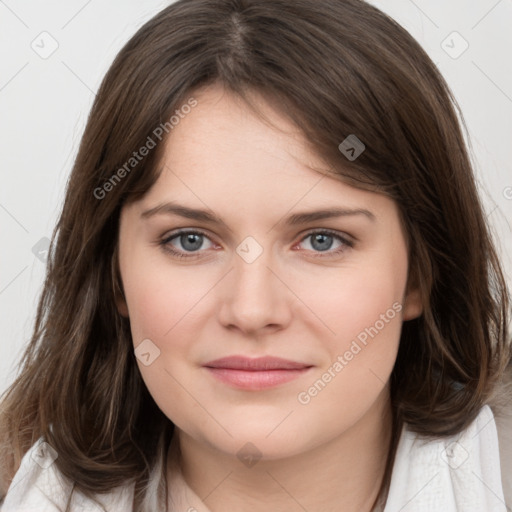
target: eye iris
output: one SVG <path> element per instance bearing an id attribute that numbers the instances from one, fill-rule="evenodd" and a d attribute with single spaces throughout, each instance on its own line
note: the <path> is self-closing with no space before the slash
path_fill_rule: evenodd
<path id="1" fill-rule="evenodd" d="M 180 242 L 185 249 L 191 251 L 192 251 L 196 250 L 200 248 L 202 244 L 202 235 L 190 233 L 188 234 L 184 234 L 180 236 Z M 187 243 L 191 242 L 192 246 L 192 247 L 188 246 L 187 248 Z"/>
<path id="2" fill-rule="evenodd" d="M 330 235 L 318 233 L 312 236 L 313 237 L 312 246 L 316 249 L 322 251 L 329 250 L 332 245 L 333 241 L 332 238 L 334 238 Z M 325 239 L 329 239 L 329 243 L 325 244 Z M 320 246 L 315 246 L 316 242 L 320 242 Z"/>

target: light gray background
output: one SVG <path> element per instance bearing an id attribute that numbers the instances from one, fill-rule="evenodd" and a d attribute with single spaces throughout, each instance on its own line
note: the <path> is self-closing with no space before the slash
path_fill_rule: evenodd
<path id="1" fill-rule="evenodd" d="M 0 394 L 16 376 L 16 363 L 31 335 L 38 299 L 44 279 L 44 263 L 33 252 L 33 247 L 44 237 L 50 238 L 64 194 L 64 189 L 96 90 L 117 52 L 142 24 L 171 2 L 120 0 L 105 2 L 99 0 L 37 1 L 0 0 L 0 230 L 2 242 L 0 246 Z M 474 160 L 487 213 L 494 228 L 510 284 L 512 273 L 512 98 L 512 0 L 414 0 L 372 0 L 373 4 L 390 14 L 420 42 L 447 80 L 461 106 L 469 130 Z M 464 39 L 470 46 L 458 57 L 465 45 Z M 50 56 L 43 54 L 58 45 Z"/>

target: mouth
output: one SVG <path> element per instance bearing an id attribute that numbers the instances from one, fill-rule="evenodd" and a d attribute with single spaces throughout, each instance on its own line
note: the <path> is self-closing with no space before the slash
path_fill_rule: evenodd
<path id="1" fill-rule="evenodd" d="M 238 388 L 248 390 L 260 390 L 274 387 L 291 381 L 305 374 L 313 366 L 307 364 L 275 357 L 248 358 L 243 356 L 233 356 L 214 360 L 203 365 L 212 376 L 225 384 Z"/>

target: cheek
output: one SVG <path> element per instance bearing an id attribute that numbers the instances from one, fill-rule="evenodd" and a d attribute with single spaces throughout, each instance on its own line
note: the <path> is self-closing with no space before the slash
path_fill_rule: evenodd
<path id="1" fill-rule="evenodd" d="M 302 286 L 309 288 L 307 304 L 316 316 L 316 322 L 320 318 L 327 329 L 326 339 L 330 341 L 328 346 L 343 350 L 345 344 L 376 324 L 381 331 L 384 323 L 387 332 L 394 323 L 395 336 L 400 331 L 403 294 L 406 282 L 406 269 L 395 266 L 391 260 L 388 265 L 382 259 L 380 264 L 350 268 L 341 268 L 335 273 L 331 272 L 328 279 L 312 280 L 302 278 Z"/>
<path id="2" fill-rule="evenodd" d="M 332 332 L 322 338 L 323 342 L 319 349 L 324 351 L 325 358 L 316 378 L 328 383 L 330 389 L 319 402 L 341 399 L 346 403 L 367 405 L 380 391 L 388 379 L 394 365 L 399 344 L 402 324 L 402 306 L 399 293 L 391 286 L 375 287 L 371 285 L 365 286 L 360 284 L 352 286 L 345 282 L 346 286 L 337 292 L 333 290 L 330 301 L 325 302 L 323 310 L 327 324 Z M 317 387 L 321 391 L 323 384 L 319 383 Z"/>
<path id="3" fill-rule="evenodd" d="M 163 278 L 161 272 L 147 272 L 144 280 L 135 284 L 131 292 L 135 292 L 130 309 L 130 323 L 137 364 L 144 382 L 150 394 L 157 405 L 178 427 L 190 429 L 190 417 L 198 417 L 193 421 L 201 422 L 201 411 L 193 412 L 196 405 L 185 389 L 191 389 L 187 373 L 182 372 L 182 367 L 177 363 L 188 359 L 190 346 L 195 331 L 190 323 L 190 319 L 193 313 L 193 306 L 200 298 L 198 293 L 187 293 L 191 285 L 167 278 Z M 145 364 L 144 358 L 137 355 L 148 351 L 140 349 L 144 344 L 148 347 L 151 358 L 150 364 Z M 187 418 L 186 423 L 182 424 L 180 420 Z M 187 414 L 183 416 L 183 409 L 187 409 Z M 172 281 L 172 286 L 165 284 Z"/>
<path id="4" fill-rule="evenodd" d="M 129 308 L 131 333 L 136 354 L 150 352 L 150 364 L 146 365 L 143 357 L 137 356 L 137 363 L 146 387 L 160 409 L 181 428 L 199 423 L 204 420 L 202 410 L 186 390 L 194 389 L 190 379 L 190 368 L 182 363 L 190 360 L 190 350 L 200 331 L 201 323 L 205 318 L 203 310 L 207 293 L 215 283 L 215 277 L 208 273 L 201 274 L 197 271 L 181 269 L 173 270 L 167 265 L 144 265 L 144 272 L 138 272 L 136 265 L 132 267 L 133 273 L 125 273 L 124 286 Z M 184 425 L 180 422 L 185 416 L 188 420 Z M 148 348 L 143 351 L 137 349 L 143 345 Z M 184 410 L 188 411 L 186 415 L 182 415 Z"/>
<path id="5" fill-rule="evenodd" d="M 194 315 L 194 309 L 211 286 L 208 274 L 202 277 L 194 276 L 190 270 L 171 270 L 168 265 L 146 265 L 144 272 L 135 271 L 125 279 L 125 290 L 128 303 L 133 340 L 135 346 L 144 338 L 154 339 L 156 343 L 162 344 L 172 337 L 175 330 L 183 327 Z"/>
<path id="6" fill-rule="evenodd" d="M 381 391 L 388 379 L 395 362 L 399 344 L 402 325 L 403 295 L 407 275 L 405 250 L 399 251 L 388 250 L 387 257 L 376 255 L 374 261 L 349 268 L 340 268 L 336 276 L 322 282 L 317 280 L 314 288 L 309 280 L 303 282 L 311 289 L 307 305 L 322 319 L 321 323 L 316 319 L 311 321 L 310 329 L 316 328 L 317 339 L 321 341 L 317 349 L 325 354 L 321 366 L 311 383 L 311 394 L 306 387 L 303 404 L 310 399 L 319 409 L 333 403 L 343 403 L 357 409 L 359 404 L 362 412 Z"/>
<path id="7" fill-rule="evenodd" d="M 298 407 L 296 419 L 302 424 L 305 436 L 311 436 L 310 442 L 318 442 L 318 438 L 326 440 L 351 427 L 370 410 L 383 394 L 396 360 L 402 324 L 401 293 L 393 280 L 375 280 L 378 276 L 365 272 L 365 280 L 347 278 L 331 289 L 331 300 L 324 302 L 324 306 L 325 322 L 335 332 L 323 336 L 317 349 L 324 354 L 322 363 L 308 381 L 301 386 L 294 398 Z M 329 418 L 320 427 L 317 418 Z"/>

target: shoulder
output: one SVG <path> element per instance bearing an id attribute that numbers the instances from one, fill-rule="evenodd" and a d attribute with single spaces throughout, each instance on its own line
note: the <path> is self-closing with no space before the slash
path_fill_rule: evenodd
<path id="1" fill-rule="evenodd" d="M 427 512 L 432 510 L 478 512 L 485 510 L 492 510 L 496 512 L 506 512 L 505 497 L 505 473 L 500 470 L 500 446 L 494 414 L 489 406 L 485 405 L 475 420 L 462 432 L 455 436 L 444 438 L 426 439 L 410 431 L 406 425 L 402 433 L 396 455 L 391 484 L 385 511 L 401 510 L 403 512 Z"/>
<path id="2" fill-rule="evenodd" d="M 71 512 L 101 512 L 119 510 L 130 511 L 133 497 L 133 489 L 129 487 L 118 489 L 107 495 L 98 495 L 96 498 L 103 507 L 86 497 L 77 490 L 73 492 L 73 483 L 62 475 L 54 462 L 59 455 L 40 438 L 25 454 L 8 490 L 3 502 L 0 502 L 0 512 L 62 512 L 66 510 L 70 497 L 72 498 L 70 505 Z"/>
<path id="3" fill-rule="evenodd" d="M 504 407 L 493 411 L 495 415 L 495 420 L 497 429 L 500 457 L 503 488 L 506 503 L 512 511 L 512 401 Z"/>

